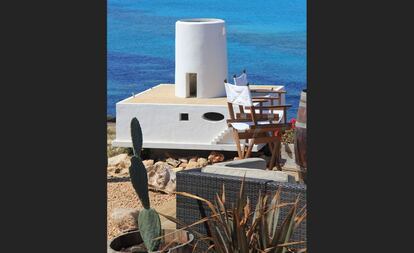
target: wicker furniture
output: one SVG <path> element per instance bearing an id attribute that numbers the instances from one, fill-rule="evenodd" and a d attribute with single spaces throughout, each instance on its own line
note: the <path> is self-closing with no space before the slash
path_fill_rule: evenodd
<path id="1" fill-rule="evenodd" d="M 242 178 L 241 177 L 225 176 L 214 174 L 204 173 L 199 169 L 180 171 L 176 174 L 177 178 L 177 192 L 186 192 L 194 194 L 214 202 L 215 193 L 221 193 L 223 184 L 225 185 L 226 193 L 226 202 L 230 204 L 235 202 L 239 192 Z M 299 208 L 303 207 L 306 203 L 306 185 L 293 183 L 282 183 L 268 180 L 247 178 L 245 180 L 245 190 L 247 195 L 250 200 L 253 207 L 256 205 L 259 192 L 270 194 L 275 193 L 278 188 L 282 188 L 281 198 L 282 202 L 294 202 L 299 195 Z M 177 207 L 176 211 L 177 219 L 185 224 L 189 225 L 206 216 L 210 216 L 209 208 L 204 204 L 199 201 L 189 198 L 177 195 Z M 306 240 L 306 220 L 298 228 L 295 232 L 292 239 L 294 241 L 301 241 Z M 193 227 L 197 231 L 204 234 L 208 233 L 204 224 L 200 224 Z M 285 216 L 287 210 L 282 210 L 281 215 L 282 220 Z M 208 245 L 202 244 L 200 251 Z"/>

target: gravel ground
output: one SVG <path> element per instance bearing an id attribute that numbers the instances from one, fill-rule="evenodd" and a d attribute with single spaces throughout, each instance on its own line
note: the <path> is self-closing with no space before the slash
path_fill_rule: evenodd
<path id="1" fill-rule="evenodd" d="M 127 208 L 142 209 L 142 205 L 135 192 L 130 182 L 108 182 L 107 185 L 107 236 L 109 240 L 121 233 L 121 232 L 116 226 L 111 218 L 111 215 L 114 210 L 118 208 Z M 167 201 L 175 198 L 175 195 L 171 195 L 155 192 L 150 191 L 150 201 L 152 207 L 158 206 Z"/>
<path id="2" fill-rule="evenodd" d="M 118 208 L 127 208 L 142 209 L 142 205 L 135 192 L 130 182 L 129 181 L 125 182 L 107 182 L 107 235 L 108 241 L 121 233 L 121 232 L 115 224 L 111 217 L 114 210 Z M 122 153 L 124 153 L 128 150 L 121 148 L 111 148 L 110 142 L 114 139 L 115 135 L 115 123 L 108 123 L 108 137 L 108 157 Z M 170 195 L 149 191 L 151 206 L 154 207 L 158 206 L 167 201 L 175 198 L 175 195 Z"/>
<path id="3" fill-rule="evenodd" d="M 109 240 L 120 234 L 121 232 L 115 224 L 111 217 L 113 211 L 119 208 L 126 208 L 141 209 L 142 206 L 130 182 L 129 181 L 125 182 L 107 182 L 107 236 Z M 108 153 L 108 157 L 123 153 L 127 153 L 131 151 L 124 148 L 116 148 L 112 147 L 110 143 L 114 139 L 115 135 L 115 123 L 108 123 L 107 127 L 108 133 L 107 132 L 108 145 L 107 149 Z M 175 195 L 169 195 L 157 192 L 150 191 L 150 196 L 151 206 L 154 207 L 161 205 L 165 202 L 175 198 Z M 284 135 L 284 140 L 288 142 L 293 140 L 294 131 L 290 131 Z"/>

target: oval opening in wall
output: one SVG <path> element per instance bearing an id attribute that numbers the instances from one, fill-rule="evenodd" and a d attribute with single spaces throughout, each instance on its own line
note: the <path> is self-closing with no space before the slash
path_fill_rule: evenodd
<path id="1" fill-rule="evenodd" d="M 224 119 L 224 115 L 220 113 L 214 112 L 208 112 L 202 115 L 203 119 L 211 121 L 220 121 Z"/>

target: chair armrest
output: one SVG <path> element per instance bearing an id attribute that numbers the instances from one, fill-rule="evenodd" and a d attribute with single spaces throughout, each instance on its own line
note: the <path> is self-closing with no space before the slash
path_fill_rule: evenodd
<path id="1" fill-rule="evenodd" d="M 263 106 L 246 106 L 246 109 L 274 109 L 283 108 L 281 109 L 287 108 L 293 106 L 289 104 L 285 104 L 287 105 L 279 105 Z"/>
<path id="2" fill-rule="evenodd" d="M 255 129 L 259 129 L 269 131 L 274 130 L 276 128 L 280 129 L 281 128 L 285 129 L 286 130 L 291 128 L 291 124 L 289 123 L 278 123 L 276 124 L 268 124 L 254 125 L 250 126 L 250 130 L 245 131 L 247 132 L 252 131 L 252 133 Z"/>
<path id="3" fill-rule="evenodd" d="M 282 93 L 280 94 L 288 93 L 284 90 L 274 90 L 273 86 L 272 88 L 262 88 L 264 87 L 258 88 L 251 88 L 251 87 L 249 84 L 250 90 L 250 91 L 254 92 L 263 93 L 269 93 L 267 92 L 276 93 Z"/>
<path id="4" fill-rule="evenodd" d="M 252 102 L 264 102 L 269 101 L 272 99 L 268 99 L 260 98 L 252 97 Z"/>
<path id="5" fill-rule="evenodd" d="M 240 118 L 238 119 L 228 119 L 227 122 L 228 124 L 233 123 L 241 123 L 248 122 L 252 122 L 252 119 L 243 118 L 245 119 Z"/>
<path id="6" fill-rule="evenodd" d="M 264 121 L 273 120 L 271 121 L 279 120 L 279 114 L 271 113 L 264 113 L 266 114 L 258 113 L 260 114 L 255 114 L 255 117 L 256 121 Z M 236 119 L 248 119 L 251 121 L 252 121 L 252 117 L 251 113 L 236 113 Z"/>
<path id="7" fill-rule="evenodd" d="M 258 103 L 270 101 L 272 104 L 273 102 L 274 101 L 279 101 L 280 104 L 281 102 L 281 97 L 252 97 L 252 102 L 260 102 Z"/>
<path id="8" fill-rule="evenodd" d="M 258 99 L 261 100 L 261 99 L 266 100 L 280 100 L 280 97 L 270 97 L 261 96 L 257 97 L 252 97 L 252 100 Z"/>

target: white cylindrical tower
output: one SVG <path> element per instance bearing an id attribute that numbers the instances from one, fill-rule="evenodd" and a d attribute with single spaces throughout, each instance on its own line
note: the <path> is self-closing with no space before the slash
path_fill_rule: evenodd
<path id="1" fill-rule="evenodd" d="M 208 98 L 225 96 L 224 79 L 227 79 L 227 53 L 225 24 L 224 20 L 219 19 L 202 18 L 198 19 L 187 19 L 176 21 L 175 56 L 175 95 L 178 97 L 187 97 Z"/>

